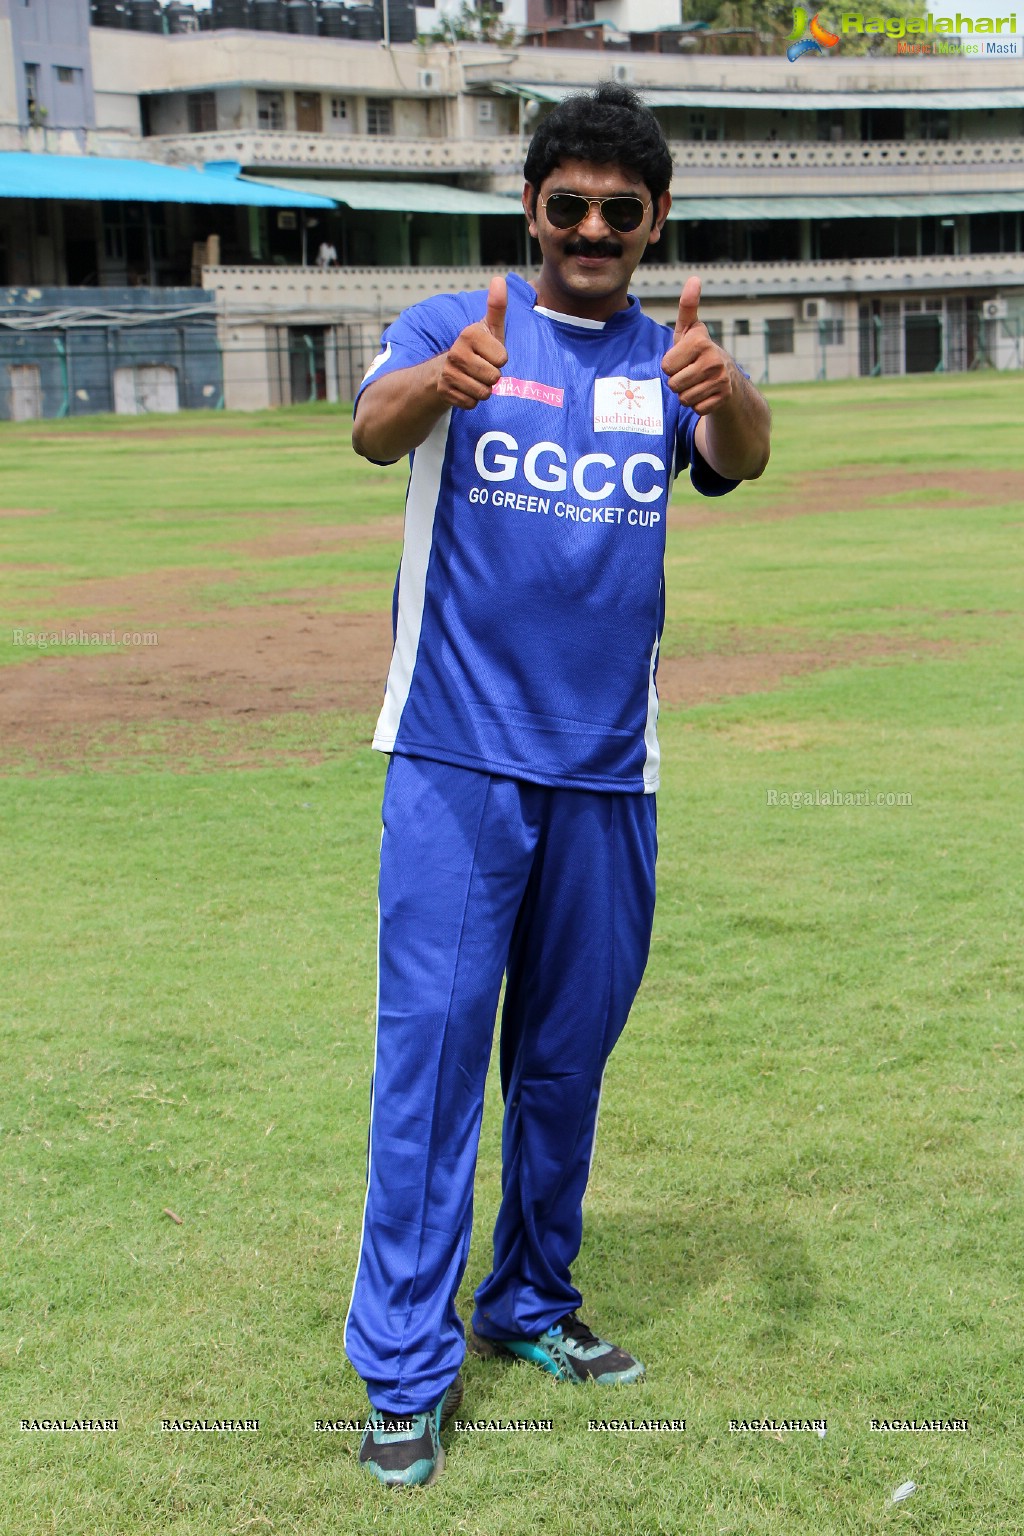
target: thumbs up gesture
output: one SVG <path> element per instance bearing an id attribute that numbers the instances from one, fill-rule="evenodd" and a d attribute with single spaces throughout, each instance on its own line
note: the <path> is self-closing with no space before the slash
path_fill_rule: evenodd
<path id="1" fill-rule="evenodd" d="M 437 391 L 448 404 L 466 410 L 489 398 L 508 360 L 504 342 L 505 319 L 508 300 L 506 278 L 495 275 L 490 281 L 484 317 L 464 328 L 442 360 L 437 382 Z"/>
<path id="2" fill-rule="evenodd" d="M 701 293 L 700 277 L 691 276 L 684 284 L 680 298 L 672 345 L 664 356 L 661 367 L 668 377 L 669 388 L 679 397 L 680 401 L 702 416 L 711 414 L 730 398 L 733 388 L 729 359 L 722 349 L 714 342 L 698 316 Z"/>

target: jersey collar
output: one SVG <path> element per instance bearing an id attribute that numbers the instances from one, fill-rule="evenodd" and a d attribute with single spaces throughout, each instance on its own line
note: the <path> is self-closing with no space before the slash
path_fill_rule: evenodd
<path id="1" fill-rule="evenodd" d="M 626 308 L 616 312 L 604 321 L 574 316 L 549 309 L 537 303 L 537 291 L 517 273 L 509 273 L 507 279 L 510 292 L 514 293 L 539 314 L 558 324 L 578 330 L 601 333 L 620 330 L 631 325 L 640 314 L 640 303 L 634 295 L 629 294 Z"/>

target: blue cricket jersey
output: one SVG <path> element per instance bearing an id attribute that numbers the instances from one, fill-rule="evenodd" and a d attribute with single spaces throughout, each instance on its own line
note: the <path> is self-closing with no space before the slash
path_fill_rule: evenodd
<path id="1" fill-rule="evenodd" d="M 660 365 L 673 333 L 645 315 L 636 299 L 601 323 L 538 308 L 534 288 L 510 273 L 504 340 L 509 359 L 491 398 L 469 411 L 453 408 L 442 417 L 412 457 L 395 618 L 395 645 L 373 744 L 379 750 L 429 758 L 548 785 L 594 790 L 654 793 L 659 781 L 656 672 L 664 612 L 663 572 L 667 509 L 673 476 L 688 463 L 694 488 L 708 496 L 734 487 L 703 461 L 692 441 L 699 417 L 669 390 Z M 386 373 L 413 366 L 448 350 L 465 327 L 485 316 L 486 291 L 434 297 L 409 309 L 384 331 L 383 346 L 356 394 Z"/>

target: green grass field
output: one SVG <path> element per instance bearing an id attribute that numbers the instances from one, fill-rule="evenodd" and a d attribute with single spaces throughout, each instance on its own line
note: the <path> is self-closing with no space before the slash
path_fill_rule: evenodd
<path id="1" fill-rule="evenodd" d="M 0 784 L 2 908 L 0 1526 L 6 1536 L 332 1536 L 369 1530 L 475 1536 L 841 1536 L 899 1530 L 929 1536 L 1009 1536 L 1022 1528 L 1022 1174 L 1021 887 L 1024 452 L 1019 374 L 867 381 L 772 390 L 776 449 L 767 475 L 706 517 L 684 486 L 669 541 L 666 664 L 682 701 L 664 711 L 658 915 L 649 974 L 607 1076 L 578 1279 L 591 1321 L 646 1360 L 647 1382 L 620 1394 L 562 1388 L 520 1363 L 467 1361 L 465 1416 L 553 1419 L 551 1434 L 449 1434 L 446 1474 L 427 1492 L 388 1494 L 357 1469 L 358 1434 L 315 1432 L 314 1421 L 360 1416 L 366 1398 L 342 1351 L 342 1330 L 359 1239 L 374 1000 L 375 874 L 383 761 L 369 750 L 370 709 L 287 700 L 277 711 L 175 710 L 83 723 L 73 707 L 102 687 L 117 647 L 28 646 L 15 630 L 146 622 L 153 594 L 173 582 L 181 619 L 210 651 L 251 613 L 383 614 L 391 596 L 403 475 L 354 460 L 345 412 L 324 407 L 253 416 L 38 423 L 0 428 L 1 502 L 24 515 L 0 517 L 4 587 L 0 699 L 79 667 L 82 697 L 34 735 L 34 711 L 8 707 Z M 485 1270 L 499 1183 L 500 1100 L 492 1083 L 482 1137 L 474 1244 L 461 1306 Z M 617 1415 L 686 1419 L 686 1433 L 591 1432 L 587 1421 Z M 258 1418 L 258 1434 L 165 1433 L 166 1418 Z M 22 1418 L 118 1418 L 115 1434 L 23 1432 Z M 827 1418 L 827 1435 L 730 1431 L 730 1419 Z M 874 1431 L 871 1419 L 967 1419 L 966 1433 Z M 688 704 L 687 676 L 706 666 L 736 685 Z"/>

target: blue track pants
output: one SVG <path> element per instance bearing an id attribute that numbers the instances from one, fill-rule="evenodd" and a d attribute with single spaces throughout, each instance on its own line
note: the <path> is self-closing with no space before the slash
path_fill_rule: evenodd
<path id="1" fill-rule="evenodd" d="M 502 976 L 508 971 L 499 1044 L 504 1101 L 502 1198 L 494 1234 L 494 1267 L 476 1291 L 475 1329 L 492 1337 L 535 1336 L 582 1302 L 569 1274 L 582 1242 L 582 1201 L 591 1165 L 603 1068 L 626 1020 L 647 961 L 654 907 L 656 816 L 654 797 L 551 788 L 397 754 L 390 763 L 384 796 L 379 897 L 378 1022 L 372 1093 L 367 1196 L 357 1273 L 345 1334 L 346 1350 L 375 1407 L 398 1415 L 424 1411 L 439 1400 L 461 1366 L 466 1344 L 455 1301 L 468 1256 L 483 1095 Z"/>

